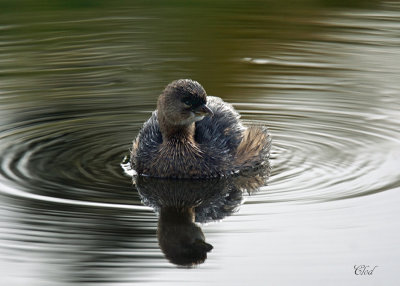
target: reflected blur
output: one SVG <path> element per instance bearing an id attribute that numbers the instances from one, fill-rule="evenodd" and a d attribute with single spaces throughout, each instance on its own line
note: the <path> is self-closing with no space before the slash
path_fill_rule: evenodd
<path id="1" fill-rule="evenodd" d="M 210 252 L 213 248 L 213 246 L 205 241 L 205 237 L 200 227 L 195 224 L 195 212 L 194 207 L 187 206 L 178 208 L 174 207 L 161 207 L 159 215 L 158 230 L 157 235 L 160 247 L 168 260 L 173 263 L 178 265 L 187 266 L 203 263 L 207 257 L 207 252 Z"/>
<path id="2" fill-rule="evenodd" d="M 183 266 L 193 266 L 204 262 L 208 254 L 214 247 L 205 241 L 205 237 L 200 227 L 195 223 L 204 223 L 222 219 L 237 211 L 243 200 L 243 193 L 253 194 L 260 187 L 265 185 L 269 174 L 269 166 L 240 175 L 216 179 L 202 180 L 194 180 L 186 179 L 182 180 L 154 178 L 139 176 L 134 177 L 135 184 L 144 204 L 152 207 L 159 214 L 157 235 L 160 247 L 168 260 L 172 263 Z"/>

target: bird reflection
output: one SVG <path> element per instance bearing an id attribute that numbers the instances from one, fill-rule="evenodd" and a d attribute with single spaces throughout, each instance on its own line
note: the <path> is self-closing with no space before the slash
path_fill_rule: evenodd
<path id="1" fill-rule="evenodd" d="M 265 185 L 269 174 L 269 169 L 265 168 L 248 173 L 225 178 L 201 180 L 194 180 L 186 179 L 182 180 L 154 178 L 139 176 L 134 177 L 134 182 L 144 204 L 153 208 L 159 216 L 157 234 L 159 245 L 166 258 L 173 264 L 188 267 L 203 263 L 207 257 L 207 253 L 213 249 L 212 245 L 207 242 L 201 228 L 195 223 L 204 223 L 223 219 L 236 211 L 243 201 L 243 194 L 246 192 L 250 194 L 256 192 L 261 186 Z"/>
<path id="2" fill-rule="evenodd" d="M 195 224 L 195 214 L 194 207 L 184 207 L 180 208 L 170 207 L 161 208 L 158 226 L 158 238 L 159 244 L 167 259 L 173 263 L 179 265 L 188 266 L 203 263 L 207 257 L 207 252 L 212 250 L 213 246 L 205 241 L 205 237 L 200 227 Z"/>

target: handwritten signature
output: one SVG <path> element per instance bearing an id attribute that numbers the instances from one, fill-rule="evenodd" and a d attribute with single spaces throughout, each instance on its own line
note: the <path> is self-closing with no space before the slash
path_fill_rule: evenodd
<path id="1" fill-rule="evenodd" d="M 368 265 L 354 265 L 354 271 L 355 275 L 372 275 L 374 271 L 378 266 L 371 267 Z"/>

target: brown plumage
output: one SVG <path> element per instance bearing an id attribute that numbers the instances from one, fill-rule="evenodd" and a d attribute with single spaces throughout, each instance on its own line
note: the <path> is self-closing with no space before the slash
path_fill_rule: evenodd
<path id="1" fill-rule="evenodd" d="M 157 109 L 143 127 L 133 144 L 131 155 L 131 166 L 139 174 L 155 177 L 174 178 L 207 178 L 225 176 L 248 169 L 257 168 L 261 166 L 268 166 L 268 160 L 271 140 L 266 127 L 251 126 L 247 128 L 243 126 L 239 119 L 239 115 L 230 104 L 226 103 L 217 97 L 207 96 L 205 90 L 198 82 L 186 79 L 171 82 L 160 96 L 157 103 Z"/>

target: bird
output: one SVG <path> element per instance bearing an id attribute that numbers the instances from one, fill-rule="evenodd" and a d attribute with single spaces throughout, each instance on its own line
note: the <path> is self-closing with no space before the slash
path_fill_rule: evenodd
<path id="1" fill-rule="evenodd" d="M 168 84 L 157 99 L 157 108 L 143 125 L 132 145 L 130 156 L 130 163 L 133 170 L 139 175 L 161 178 L 192 179 L 202 179 L 224 177 L 259 168 L 269 168 L 269 157 L 271 145 L 271 136 L 266 126 L 260 125 L 245 126 L 240 119 L 240 115 L 232 105 L 215 96 L 209 96 L 201 84 L 193 79 L 179 79 Z"/>

